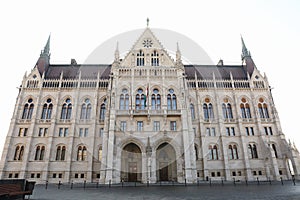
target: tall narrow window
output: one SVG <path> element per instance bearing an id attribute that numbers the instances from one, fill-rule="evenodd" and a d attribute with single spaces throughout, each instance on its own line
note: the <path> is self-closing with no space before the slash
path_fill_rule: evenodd
<path id="1" fill-rule="evenodd" d="M 87 150 L 85 146 L 79 146 L 77 150 L 77 161 L 85 161 L 87 158 Z"/>
<path id="2" fill-rule="evenodd" d="M 249 104 L 248 104 L 246 99 L 244 98 L 241 99 L 242 103 L 240 105 L 241 110 L 242 118 L 247 119 L 251 118 L 251 113 Z"/>
<path id="3" fill-rule="evenodd" d="M 42 112 L 41 119 L 51 119 L 52 112 L 53 106 L 52 101 L 49 97 L 44 104 L 43 107 Z"/>
<path id="4" fill-rule="evenodd" d="M 141 49 L 137 54 L 137 64 L 136 62 L 137 66 L 144 66 L 145 61 L 144 60 L 144 53 Z"/>
<path id="5" fill-rule="evenodd" d="M 249 143 L 248 148 L 249 157 L 252 159 L 258 158 L 258 156 L 257 149 L 255 144 L 250 144 Z"/>
<path id="6" fill-rule="evenodd" d="M 128 90 L 124 88 L 122 91 L 121 95 L 120 96 L 119 109 L 122 110 L 128 110 L 129 108 L 129 97 Z"/>
<path id="7" fill-rule="evenodd" d="M 126 121 L 121 121 L 121 124 L 120 129 L 122 132 L 126 132 L 127 128 L 127 124 Z"/>
<path id="8" fill-rule="evenodd" d="M 143 92 L 144 92 L 143 89 L 139 88 L 137 91 L 136 98 L 136 110 L 143 110 L 145 109 L 146 101 L 146 97 Z"/>
<path id="9" fill-rule="evenodd" d="M 30 98 L 24 106 L 22 115 L 22 119 L 31 119 L 32 117 L 34 106 L 32 98 Z"/>
<path id="10" fill-rule="evenodd" d="M 218 150 L 217 145 L 210 145 L 209 148 L 209 160 L 218 160 Z"/>
<path id="11" fill-rule="evenodd" d="M 61 119 L 69 119 L 71 118 L 72 108 L 72 104 L 70 98 L 67 98 L 64 103 L 62 107 L 61 115 Z"/>
<path id="12" fill-rule="evenodd" d="M 102 147 L 99 148 L 98 157 L 98 159 L 101 163 L 102 159 Z"/>
<path id="13" fill-rule="evenodd" d="M 167 96 L 167 106 L 168 110 L 177 110 L 177 99 L 173 89 L 169 89 L 169 94 Z"/>
<path id="14" fill-rule="evenodd" d="M 203 107 L 204 119 L 206 120 L 210 120 L 214 118 L 213 106 L 212 103 L 211 103 L 209 98 L 205 98 L 205 103 L 204 101 Z"/>
<path id="15" fill-rule="evenodd" d="M 15 150 L 14 159 L 15 160 L 22 160 L 23 158 L 24 150 L 24 146 L 22 145 L 17 145 Z"/>
<path id="16" fill-rule="evenodd" d="M 277 150 L 275 144 L 272 144 L 271 146 L 274 152 L 275 157 L 278 158 Z"/>
<path id="17" fill-rule="evenodd" d="M 193 104 L 190 104 L 191 117 L 193 121 L 195 118 L 195 108 Z"/>
<path id="18" fill-rule="evenodd" d="M 155 49 L 151 55 L 151 65 L 154 66 L 159 66 L 159 55 L 157 51 Z"/>
<path id="19" fill-rule="evenodd" d="M 159 92 L 159 90 L 157 89 L 155 89 L 154 88 L 153 93 L 151 96 L 151 109 L 154 110 L 160 110 L 161 106 L 161 98 Z"/>
<path id="20" fill-rule="evenodd" d="M 232 119 L 233 117 L 232 111 L 232 107 L 230 103 L 229 102 L 228 98 L 225 98 L 224 101 L 223 105 L 222 103 L 222 107 L 223 115 L 224 119 Z"/>
<path id="21" fill-rule="evenodd" d="M 198 150 L 196 145 L 194 145 L 195 151 L 195 155 L 197 161 L 199 157 L 198 156 Z"/>
<path id="22" fill-rule="evenodd" d="M 100 107 L 100 121 L 104 121 L 105 120 L 106 108 L 106 99 L 104 99 L 104 100 Z"/>
<path id="23" fill-rule="evenodd" d="M 90 99 L 86 98 L 81 107 L 81 110 L 80 119 L 90 119 L 91 113 L 91 104 Z"/>
<path id="24" fill-rule="evenodd" d="M 65 160 L 66 148 L 65 146 L 57 146 L 56 153 L 56 160 L 59 161 L 64 161 Z"/>
<path id="25" fill-rule="evenodd" d="M 137 131 L 143 131 L 143 121 L 137 121 Z"/>
<path id="26" fill-rule="evenodd" d="M 44 156 L 45 148 L 45 146 L 37 146 L 36 148 L 35 159 L 33 160 L 43 160 Z"/>
<path id="27" fill-rule="evenodd" d="M 172 131 L 176 131 L 177 130 L 177 126 L 176 121 L 171 121 L 170 124 L 170 130 Z"/>
<path id="28" fill-rule="evenodd" d="M 237 146 L 235 145 L 229 145 L 229 149 L 227 150 L 229 150 L 228 155 L 229 153 L 229 159 L 238 159 L 238 153 Z"/>
<path id="29" fill-rule="evenodd" d="M 258 105 L 258 109 L 260 117 L 261 118 L 269 118 L 269 114 L 267 105 L 262 97 L 261 99 L 260 97 Z"/>

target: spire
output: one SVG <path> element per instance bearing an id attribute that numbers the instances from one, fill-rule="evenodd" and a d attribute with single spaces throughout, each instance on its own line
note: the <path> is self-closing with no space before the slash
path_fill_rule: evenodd
<path id="1" fill-rule="evenodd" d="M 147 28 L 149 25 L 149 18 L 147 18 Z"/>
<path id="2" fill-rule="evenodd" d="M 182 62 L 181 57 L 181 52 L 180 51 L 178 42 L 177 41 L 177 45 L 176 56 L 176 63 L 181 63 Z"/>
<path id="3" fill-rule="evenodd" d="M 42 51 L 41 55 L 45 55 L 49 56 L 50 54 L 50 43 L 51 33 L 49 36 L 46 44 L 43 51 Z"/>
<path id="4" fill-rule="evenodd" d="M 115 56 L 115 61 L 118 62 L 119 62 L 120 58 L 119 57 L 119 44 L 118 41 L 116 45 Z"/>
<path id="5" fill-rule="evenodd" d="M 242 49 L 242 59 L 244 59 L 246 57 L 251 57 L 250 51 L 247 50 L 249 49 L 247 49 L 242 36 L 241 35 Z"/>

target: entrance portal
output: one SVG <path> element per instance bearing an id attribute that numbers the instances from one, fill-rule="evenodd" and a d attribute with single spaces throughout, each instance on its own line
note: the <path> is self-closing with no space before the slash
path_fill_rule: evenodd
<path id="1" fill-rule="evenodd" d="M 163 143 L 158 147 L 156 151 L 157 175 L 157 180 L 160 181 L 177 181 L 177 169 L 176 154 L 174 149 L 171 145 L 167 143 Z"/>
<path id="2" fill-rule="evenodd" d="M 122 151 L 121 170 L 121 176 L 122 180 L 129 182 L 136 182 L 141 181 L 142 171 L 142 156 L 140 148 L 135 144 L 134 143 L 130 143 L 124 147 Z"/>

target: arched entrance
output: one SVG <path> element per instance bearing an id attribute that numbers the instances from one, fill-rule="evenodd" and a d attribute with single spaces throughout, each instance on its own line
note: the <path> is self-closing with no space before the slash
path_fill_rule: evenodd
<path id="1" fill-rule="evenodd" d="M 157 148 L 156 153 L 157 178 L 158 181 L 177 181 L 177 169 L 176 154 L 174 148 L 168 143 L 163 143 Z"/>
<path id="2" fill-rule="evenodd" d="M 134 182 L 141 181 L 142 177 L 142 154 L 140 149 L 137 145 L 133 143 L 129 143 L 123 148 L 121 156 L 121 176 L 122 180 L 129 182 Z"/>

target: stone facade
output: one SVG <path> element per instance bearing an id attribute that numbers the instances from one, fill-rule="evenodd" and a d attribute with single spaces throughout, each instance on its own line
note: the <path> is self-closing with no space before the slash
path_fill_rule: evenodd
<path id="1" fill-rule="evenodd" d="M 109 65 L 78 65 L 74 59 L 70 65 L 50 65 L 50 37 L 36 64 L 29 74 L 24 76 L 16 102 L 0 165 L 0 178 L 24 178 L 42 182 L 83 182 L 118 183 L 122 181 L 135 181 L 154 183 L 160 181 L 173 181 L 193 183 L 199 180 L 234 180 L 246 180 L 289 179 L 294 175 L 298 177 L 300 166 L 299 153 L 295 146 L 287 142 L 281 129 L 278 115 L 275 107 L 267 78 L 258 71 L 243 41 L 242 65 L 227 66 L 220 62 L 215 66 L 184 65 L 181 60 L 181 53 L 178 47 L 174 60 L 162 46 L 151 30 L 147 27 L 127 55 L 120 60 L 118 48 L 116 49 L 114 62 Z"/>

